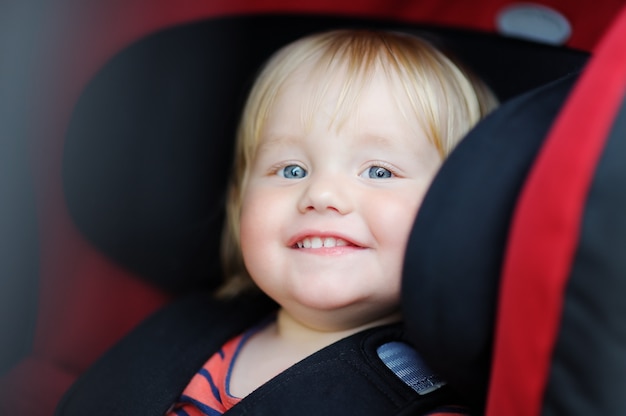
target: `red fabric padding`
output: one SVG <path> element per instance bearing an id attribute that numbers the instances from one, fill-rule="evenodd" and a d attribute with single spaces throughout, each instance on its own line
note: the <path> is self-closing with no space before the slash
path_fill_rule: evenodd
<path id="1" fill-rule="evenodd" d="M 21 362 L 8 373 L 6 378 L 0 381 L 0 414 L 21 416 L 52 415 L 59 399 L 75 379 L 75 374 L 47 360 L 36 357 L 30 357 Z"/>
<path id="2" fill-rule="evenodd" d="M 494 357 L 488 402 L 487 415 L 496 416 L 504 415 L 533 416 L 541 414 L 542 402 L 550 369 L 552 352 L 558 335 L 565 290 L 578 243 L 581 222 L 588 192 L 598 161 L 601 156 L 614 119 L 626 92 L 626 56 L 623 52 L 626 44 L 626 8 L 624 8 L 602 41 L 555 123 L 523 190 L 514 217 L 504 264 L 496 329 Z"/>

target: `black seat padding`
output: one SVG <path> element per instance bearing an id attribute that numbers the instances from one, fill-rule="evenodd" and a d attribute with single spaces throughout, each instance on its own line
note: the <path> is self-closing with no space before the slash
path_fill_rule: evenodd
<path id="1" fill-rule="evenodd" d="M 410 338 L 427 363 L 478 408 L 484 405 L 490 368 L 496 306 L 503 256 L 512 215 L 520 190 L 556 116 L 578 76 L 573 74 L 506 103 L 480 123 L 459 145 L 445 162 L 426 195 L 415 222 L 406 252 L 402 293 L 404 311 Z"/>

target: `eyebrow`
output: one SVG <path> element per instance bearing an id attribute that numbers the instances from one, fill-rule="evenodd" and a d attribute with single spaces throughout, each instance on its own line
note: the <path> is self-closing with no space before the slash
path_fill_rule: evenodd
<path id="1" fill-rule="evenodd" d="M 397 141 L 393 140 L 388 137 L 379 135 L 366 133 L 359 136 L 358 139 L 361 143 L 367 146 L 378 147 L 382 147 L 392 149 L 397 148 Z"/>
<path id="2" fill-rule="evenodd" d="M 365 148 L 369 147 L 386 150 L 393 152 L 397 152 L 399 151 L 405 154 L 409 153 L 412 157 L 416 157 L 421 160 L 425 155 L 422 148 L 413 146 L 407 147 L 398 145 L 398 140 L 394 140 L 392 137 L 369 133 L 366 133 L 360 136 L 359 140 L 361 140 L 362 146 Z"/>
<path id="3" fill-rule="evenodd" d="M 296 137 L 292 136 L 276 135 L 278 136 L 263 137 L 260 141 L 257 149 L 257 153 L 262 153 L 267 151 L 271 149 L 282 147 L 289 147 L 294 146 L 300 143 L 300 139 Z"/>
<path id="4" fill-rule="evenodd" d="M 362 140 L 369 144 L 369 143 L 377 145 L 381 145 L 390 146 L 392 145 L 392 139 L 391 141 L 388 137 L 372 134 L 364 134 L 360 136 Z"/>

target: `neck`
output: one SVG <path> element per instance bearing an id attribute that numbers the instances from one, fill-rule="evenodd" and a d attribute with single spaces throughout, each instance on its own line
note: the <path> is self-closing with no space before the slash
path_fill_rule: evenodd
<path id="1" fill-rule="evenodd" d="M 366 329 L 372 327 L 398 322 L 401 318 L 401 314 L 397 311 L 385 316 L 367 323 L 350 326 L 327 328 L 318 328 L 307 324 L 295 318 L 285 309 L 281 308 L 278 312 L 276 324 L 277 336 L 285 342 L 308 349 L 312 351 L 316 351 L 337 341 L 348 336 Z"/>

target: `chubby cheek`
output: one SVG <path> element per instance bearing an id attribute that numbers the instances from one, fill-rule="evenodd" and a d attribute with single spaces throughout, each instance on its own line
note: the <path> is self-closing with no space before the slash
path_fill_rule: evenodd
<path id="1" fill-rule="evenodd" d="M 262 200 L 256 199 L 254 194 L 244 196 L 240 219 L 240 239 L 242 248 L 244 254 L 256 251 L 251 249 L 256 246 L 259 250 L 263 245 L 260 240 L 264 234 L 267 223 L 267 218 L 265 218 L 264 207 Z"/>
<path id="2" fill-rule="evenodd" d="M 269 193 L 257 192 L 249 192 L 244 195 L 240 220 L 240 243 L 245 265 L 253 278 L 267 273 L 270 266 L 275 260 L 272 255 L 272 248 L 280 243 L 279 226 L 284 215 L 274 203 L 275 199 Z"/>
<path id="3" fill-rule="evenodd" d="M 368 209 L 368 215 L 371 219 L 370 224 L 371 230 L 375 237 L 380 249 L 384 252 L 388 270 L 393 271 L 399 276 L 401 271 L 409 235 L 416 215 L 422 200 L 422 196 L 418 195 L 410 198 L 380 198 L 379 200 L 384 202 L 374 205 L 370 205 Z"/>

